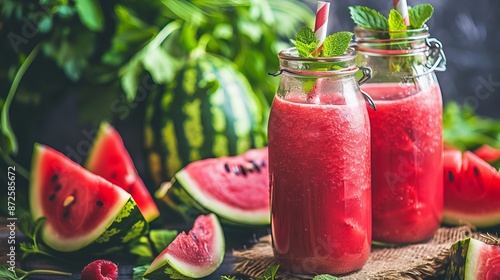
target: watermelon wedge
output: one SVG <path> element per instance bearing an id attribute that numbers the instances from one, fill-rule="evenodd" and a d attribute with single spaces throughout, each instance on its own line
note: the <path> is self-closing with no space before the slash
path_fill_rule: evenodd
<path id="1" fill-rule="evenodd" d="M 218 219 L 214 214 L 202 215 L 195 220 L 193 227 L 188 233 L 182 232 L 156 257 L 145 272 L 144 277 L 148 278 L 148 275 L 157 275 L 165 279 L 164 270 L 172 275 L 172 279 L 178 279 L 174 275 L 180 274 L 185 277 L 198 278 L 204 277 L 213 273 L 221 264 L 223 260 L 225 247 L 224 235 Z"/>
<path id="2" fill-rule="evenodd" d="M 164 183 L 156 193 L 156 196 L 164 201 L 173 209 L 181 213 L 186 219 L 191 220 L 200 214 L 214 213 L 218 216 L 222 223 L 236 225 L 268 225 L 270 221 L 268 153 L 267 148 L 252 149 L 240 155 L 206 159 L 193 162 L 177 172 L 171 182 Z"/>
<path id="3" fill-rule="evenodd" d="M 107 248 L 120 246 L 144 234 L 148 229 L 148 225 L 130 194 L 99 176 L 91 173 L 62 154 L 44 145 L 35 144 L 31 166 L 29 196 L 32 217 L 35 221 L 45 216 L 45 220 L 41 233 L 42 240 L 54 250 L 62 252 L 73 252 L 84 248 L 90 251 L 102 251 Z"/>
<path id="4" fill-rule="evenodd" d="M 500 247 L 498 246 L 487 244 L 479 240 L 471 238 L 465 238 L 467 239 L 460 240 L 453 244 L 450 250 L 450 263 L 446 273 L 446 280 L 478 280 L 482 279 L 489 280 L 500 279 Z"/>
<path id="5" fill-rule="evenodd" d="M 125 147 L 121 137 L 117 131 L 107 122 L 103 122 L 100 126 L 99 130 L 90 153 L 85 166 L 89 170 L 94 173 L 101 176 L 112 183 L 120 187 L 130 193 L 139 207 L 145 218 L 148 222 L 153 220 L 159 216 L 159 211 L 151 195 L 138 174 L 131 158 Z"/>
<path id="6" fill-rule="evenodd" d="M 496 169 L 473 153 L 469 151 L 463 152 L 456 150 L 444 150 L 444 211 L 443 222 L 450 225 L 471 224 L 477 227 L 488 227 L 500 224 L 500 174 Z"/>

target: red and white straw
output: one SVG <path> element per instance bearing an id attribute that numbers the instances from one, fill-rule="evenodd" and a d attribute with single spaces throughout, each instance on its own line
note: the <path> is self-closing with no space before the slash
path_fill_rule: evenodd
<path id="1" fill-rule="evenodd" d="M 405 0 L 394 0 L 394 6 L 397 11 L 402 15 L 405 25 L 408 26 L 410 25 L 410 21 L 408 12 L 407 1 Z"/>
<path id="2" fill-rule="evenodd" d="M 330 3 L 328 2 L 322 1 L 318 1 L 316 15 L 314 32 L 319 42 L 317 52 L 321 51 L 323 44 L 323 43 L 326 38 L 327 34 L 328 20 L 330 7 Z"/>

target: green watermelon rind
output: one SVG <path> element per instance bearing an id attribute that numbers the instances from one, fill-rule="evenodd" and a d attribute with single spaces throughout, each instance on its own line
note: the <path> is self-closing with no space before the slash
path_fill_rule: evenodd
<path id="1" fill-rule="evenodd" d="M 160 199 L 167 204 L 170 208 L 174 210 L 182 216 L 185 221 L 193 221 L 197 217 L 202 214 L 207 214 L 214 213 L 200 205 L 193 197 L 191 197 L 181 185 L 175 182 L 175 177 L 173 178 L 174 184 L 169 183 L 167 194 L 165 194 L 165 190 L 160 187 L 156 194 L 157 198 Z M 235 221 L 226 219 L 218 215 L 219 220 L 223 225 L 228 226 L 239 227 L 250 227 L 256 225 L 244 223 L 246 221 Z"/>
<path id="2" fill-rule="evenodd" d="M 98 254 L 105 251 L 110 248 L 118 246 L 127 243 L 144 234 L 149 230 L 149 225 L 144 218 L 133 199 L 127 192 L 120 188 L 116 187 L 119 197 L 116 204 L 110 213 L 103 221 L 100 226 L 94 228 L 84 235 L 77 238 L 66 239 L 58 235 L 54 228 L 51 226 L 50 221 L 45 220 L 41 232 L 41 236 L 44 243 L 52 249 L 58 252 L 68 253 L 78 251 L 84 251 Z M 42 204 L 39 200 L 42 196 L 39 192 L 42 188 L 37 184 L 41 181 L 37 179 L 40 171 L 38 167 L 39 159 L 45 148 L 43 145 L 35 144 L 33 153 L 33 157 L 30 178 L 30 207 L 33 220 L 36 221 L 43 217 Z M 144 225 L 141 230 L 134 229 L 134 225 L 138 225 L 142 223 Z M 125 236 L 127 240 L 122 240 Z"/>
<path id="3" fill-rule="evenodd" d="M 236 224 L 253 225 L 268 225 L 270 222 L 270 212 L 266 209 L 255 211 L 242 210 L 234 207 L 229 206 L 206 195 L 205 194 L 194 180 L 190 178 L 189 172 L 183 169 L 175 175 L 176 182 L 174 182 L 173 188 L 180 185 L 181 188 L 186 191 L 188 195 L 201 206 L 201 208 L 205 209 L 209 212 L 213 212 L 222 219 Z"/>
<path id="4" fill-rule="evenodd" d="M 450 251 L 450 262 L 446 274 L 446 279 L 452 279 L 475 280 L 478 272 L 478 262 L 481 255 L 481 249 L 485 246 L 490 246 L 476 239 L 472 238 L 466 238 L 456 242 L 451 246 Z"/>
<path id="5" fill-rule="evenodd" d="M 443 216 L 443 223 L 449 225 L 455 225 L 472 224 L 479 228 L 486 228 L 498 225 L 500 224 L 500 212 L 484 213 L 476 213 L 478 214 L 453 211 L 449 209 L 444 209 Z"/>
<path id="6" fill-rule="evenodd" d="M 101 150 L 104 148 L 102 144 L 108 134 L 115 129 L 107 122 L 105 121 L 101 123 L 101 124 L 89 155 L 85 164 L 86 168 L 91 171 L 94 171 L 96 163 L 99 159 L 100 154 L 105 152 Z M 145 219 L 149 222 L 155 219 L 160 215 L 159 211 L 154 202 L 152 196 L 149 204 L 146 204 L 147 207 L 143 207 L 142 212 Z M 134 170 L 134 174 L 138 180 L 142 181 L 141 179 L 135 170 L 135 166 L 131 166 Z M 132 159 L 130 159 L 131 164 L 133 165 Z M 130 158 L 129 154 L 125 155 Z"/>
<path id="7" fill-rule="evenodd" d="M 265 98 L 255 93 L 245 77 L 238 72 L 233 63 L 224 58 L 207 53 L 187 61 L 176 81 L 163 92 L 155 92 L 150 98 L 146 112 L 144 135 L 146 152 L 149 154 L 148 167 L 157 184 L 170 180 L 177 171 L 191 162 L 199 159 L 229 155 L 237 155 L 251 148 L 265 146 L 267 140 L 265 131 L 267 113 L 269 108 Z M 187 114 L 192 111 L 182 107 L 187 104 L 198 106 L 196 118 Z M 193 72 L 197 73 L 193 77 L 186 72 Z M 199 105 L 200 97 L 203 97 L 203 102 Z M 190 77 L 193 81 L 186 82 Z M 217 84 L 225 86 L 214 86 Z"/>
<path id="8" fill-rule="evenodd" d="M 171 268 L 173 270 L 182 276 L 193 278 L 201 278 L 211 274 L 222 264 L 225 252 L 225 240 L 223 231 L 217 216 L 213 214 L 208 215 L 211 219 L 212 229 L 214 230 L 213 235 L 215 239 L 213 249 L 218 251 L 213 251 L 214 261 L 215 261 L 211 266 L 203 267 L 199 267 L 188 264 L 176 258 L 168 252 L 153 261 L 144 274 L 144 278 L 148 278 L 148 275 L 153 276 L 165 276 L 163 271 L 167 271 L 169 275 L 172 273 Z"/>

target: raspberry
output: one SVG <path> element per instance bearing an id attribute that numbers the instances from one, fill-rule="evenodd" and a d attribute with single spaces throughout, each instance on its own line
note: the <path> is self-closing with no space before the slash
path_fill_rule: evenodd
<path id="1" fill-rule="evenodd" d="M 87 265 L 81 272 L 81 280 L 116 280 L 118 275 L 118 270 L 117 265 L 112 262 L 108 260 L 95 260 Z"/>

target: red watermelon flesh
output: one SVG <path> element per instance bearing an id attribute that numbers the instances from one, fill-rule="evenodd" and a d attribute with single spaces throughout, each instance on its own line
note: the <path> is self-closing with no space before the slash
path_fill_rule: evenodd
<path id="1" fill-rule="evenodd" d="M 444 153 L 444 212 L 443 222 L 450 224 L 456 224 L 469 223 L 479 227 L 485 227 L 500 224 L 500 175 L 493 167 L 473 153 L 469 151 L 464 152 L 462 158 L 457 155 L 462 152 L 455 150 L 446 150 Z"/>
<path id="2" fill-rule="evenodd" d="M 458 279 L 469 280 L 478 280 L 482 279 L 487 280 L 491 280 L 500 279 L 500 247 L 498 246 L 487 244 L 479 240 L 472 238 L 468 238 L 457 241 L 450 249 L 450 262 L 446 274 L 446 280 Z"/>
<path id="3" fill-rule="evenodd" d="M 42 233 L 43 240 L 52 248 L 59 251 L 75 251 L 88 245 L 98 238 L 113 221 L 130 198 L 129 194 L 102 178 L 91 173 L 62 154 L 48 147 L 36 144 L 34 148 L 30 182 L 30 203 L 31 211 L 34 221 L 44 216 L 46 219 Z"/>
<path id="4" fill-rule="evenodd" d="M 136 171 L 134 164 L 128 152 L 125 147 L 121 137 L 117 131 L 107 122 L 103 122 L 100 127 L 95 141 L 86 164 L 86 168 L 92 172 L 101 176 L 112 183 L 122 188 L 131 194 L 145 218 L 148 222 L 159 216 L 159 211 L 151 195 Z"/>
<path id="5" fill-rule="evenodd" d="M 167 265 L 173 268 L 178 272 L 185 276 L 196 278 L 204 277 L 211 274 L 219 267 L 223 260 L 225 247 L 224 235 L 221 227 L 216 215 L 210 214 L 208 215 L 200 215 L 194 222 L 193 228 L 187 233 L 182 232 L 156 257 L 147 270 L 144 275 L 147 275 Z"/>
<path id="6" fill-rule="evenodd" d="M 252 149 L 238 156 L 227 156 L 200 160 L 189 164 L 175 175 L 175 180 L 200 204 L 205 208 L 230 221 L 241 222 L 252 224 L 269 224 L 270 215 L 269 192 L 268 153 L 267 148 Z"/>
<path id="7" fill-rule="evenodd" d="M 500 159 L 500 149 L 494 148 L 488 145 L 482 145 L 482 146 L 475 150 L 474 153 L 478 156 L 484 160 L 488 162 L 494 162 Z"/>

